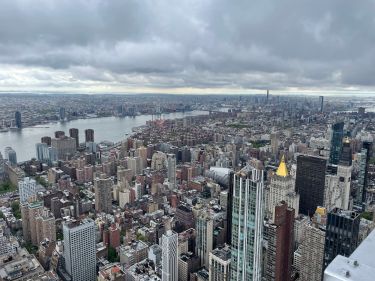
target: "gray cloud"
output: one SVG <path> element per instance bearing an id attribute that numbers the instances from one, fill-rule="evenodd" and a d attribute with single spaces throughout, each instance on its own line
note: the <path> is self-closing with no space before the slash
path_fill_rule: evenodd
<path id="1" fill-rule="evenodd" d="M 46 0 L 5 0 L 0 3 L 0 89 L 13 89 L 22 90 L 57 87 L 62 88 L 66 87 L 92 90 L 96 87 L 168 89 L 172 88 L 279 89 L 297 88 L 304 89 L 326 88 L 338 90 L 349 88 L 373 89 L 375 85 L 373 63 L 375 59 L 373 48 L 375 41 L 375 2 L 368 0 L 355 1 L 343 0 L 321 1 L 268 1 L 181 0 L 177 2 L 170 0 L 115 0 L 111 1 L 97 0 L 56 1 Z"/>

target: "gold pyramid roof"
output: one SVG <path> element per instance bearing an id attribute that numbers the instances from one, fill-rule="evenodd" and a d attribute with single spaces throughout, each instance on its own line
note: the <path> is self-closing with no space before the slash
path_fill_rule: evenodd
<path id="1" fill-rule="evenodd" d="M 278 168 L 276 172 L 276 175 L 283 177 L 287 177 L 289 175 L 287 167 L 285 162 L 285 158 L 284 155 L 283 155 L 280 163 Z"/>

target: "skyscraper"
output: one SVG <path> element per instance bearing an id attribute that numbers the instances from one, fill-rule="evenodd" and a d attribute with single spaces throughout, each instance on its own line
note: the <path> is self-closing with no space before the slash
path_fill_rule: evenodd
<path id="1" fill-rule="evenodd" d="M 272 223 L 268 225 L 268 239 L 267 260 L 265 276 L 266 280 L 283 281 L 287 281 L 291 280 L 291 271 L 294 242 L 293 236 L 294 222 L 294 209 L 288 207 L 287 203 L 281 202 L 275 206 L 275 215 Z"/>
<path id="2" fill-rule="evenodd" d="M 296 210 L 299 210 L 299 202 L 300 198 L 298 193 L 295 192 L 295 181 L 289 173 L 286 165 L 284 155 L 281 160 L 278 168 L 275 174 L 271 175 L 270 179 L 270 183 L 266 191 L 266 215 L 269 219 L 274 217 L 275 206 L 279 204 L 279 202 L 284 201 L 288 204 L 288 206 Z M 296 217 L 299 213 L 296 211 L 295 213 Z"/>
<path id="3" fill-rule="evenodd" d="M 354 205 L 360 209 L 364 208 L 363 203 L 364 205 L 365 199 L 365 191 L 366 193 L 365 185 L 366 181 L 365 177 L 367 177 L 367 150 L 368 149 L 362 148 L 360 153 L 357 153 L 358 171 L 358 181 L 355 198 L 354 199 Z"/>
<path id="4" fill-rule="evenodd" d="M 85 142 L 94 142 L 94 130 L 92 129 L 86 129 L 85 132 Z"/>
<path id="5" fill-rule="evenodd" d="M 344 123 L 343 122 L 339 122 L 332 125 L 332 135 L 331 142 L 330 155 L 330 159 L 329 159 L 331 164 L 338 164 L 340 159 L 342 148 L 342 143 L 344 135 L 344 130 L 343 132 L 344 127 Z"/>
<path id="6" fill-rule="evenodd" d="M 59 119 L 63 121 L 63 119 L 64 121 L 66 116 L 65 112 L 65 108 L 64 107 L 60 107 L 59 112 Z"/>
<path id="7" fill-rule="evenodd" d="M 13 166 L 17 165 L 17 155 L 15 150 L 14 150 L 10 147 L 6 147 L 5 149 L 5 153 L 4 155 L 6 160 L 8 160 Z"/>
<path id="8" fill-rule="evenodd" d="M 178 242 L 178 234 L 170 230 L 168 230 L 162 237 L 162 281 L 178 281 L 178 258 L 177 254 Z"/>
<path id="9" fill-rule="evenodd" d="M 350 140 L 347 138 L 344 139 L 342 151 L 338 165 L 328 165 L 328 167 L 325 181 L 325 185 L 324 206 L 327 210 L 331 210 L 336 207 L 347 210 L 349 209 L 350 197 L 351 185 L 352 163 L 352 154 L 350 144 Z"/>
<path id="10" fill-rule="evenodd" d="M 65 160 L 71 157 L 75 154 L 76 150 L 76 140 L 72 138 L 64 136 L 65 137 L 55 138 L 51 140 L 51 147 L 55 148 L 57 152 L 57 155 L 58 159 Z"/>
<path id="11" fill-rule="evenodd" d="M 89 219 L 83 219 L 85 220 L 65 223 L 63 226 L 64 246 L 64 252 L 65 270 L 71 277 L 73 281 L 96 281 L 96 253 L 95 230 L 95 224 L 93 220 Z"/>
<path id="12" fill-rule="evenodd" d="M 357 212 L 343 210 L 336 208 L 328 213 L 325 242 L 324 255 L 324 268 L 326 268 L 333 259 L 338 255 L 349 257 L 358 246 L 358 241 L 360 220 L 360 216 Z"/>
<path id="13" fill-rule="evenodd" d="M 325 158 L 305 155 L 300 155 L 297 159 L 296 188 L 296 192 L 300 194 L 299 213 L 307 215 L 312 215 L 315 211 L 318 206 L 322 206 L 324 202 L 324 196 L 325 178 L 326 166 L 327 162 Z"/>
<path id="14" fill-rule="evenodd" d="M 112 189 L 113 183 L 111 179 L 110 178 L 106 178 L 106 174 L 101 174 L 101 178 L 97 178 L 94 180 L 95 192 L 95 210 L 98 212 L 103 212 L 110 213 L 112 210 Z"/>
<path id="15" fill-rule="evenodd" d="M 70 128 L 69 131 L 69 135 L 70 137 L 75 139 L 76 141 L 76 146 L 78 149 L 79 145 L 79 130 L 76 128 Z"/>
<path id="16" fill-rule="evenodd" d="M 264 172 L 258 163 L 257 167 L 254 165 L 248 165 L 239 172 L 234 175 L 233 195 L 232 222 L 232 240 L 231 244 L 232 248 L 231 275 L 231 280 L 251 280 L 256 281 L 261 280 L 262 243 L 263 231 L 263 206 Z"/>
<path id="17" fill-rule="evenodd" d="M 26 202 L 31 197 L 36 195 L 36 182 L 34 179 L 27 177 L 26 177 L 22 179 L 24 180 L 18 182 L 18 185 L 20 197 L 20 203 L 22 204 Z"/>
<path id="18" fill-rule="evenodd" d="M 49 152 L 48 145 L 45 143 L 37 143 L 36 146 L 36 155 L 38 160 L 42 162 L 48 162 L 49 158 Z"/>
<path id="19" fill-rule="evenodd" d="M 320 108 L 320 112 L 323 112 L 324 106 L 324 96 L 319 96 L 319 102 Z"/>
<path id="20" fill-rule="evenodd" d="M 170 189 L 172 189 L 172 190 L 176 188 L 176 158 L 175 154 L 167 154 L 167 164 L 168 180 Z"/>
<path id="21" fill-rule="evenodd" d="M 214 221 L 207 212 L 203 212 L 196 218 L 196 249 L 195 253 L 197 254 L 200 259 L 200 266 L 204 266 L 209 269 L 209 254 L 213 249 Z"/>
<path id="22" fill-rule="evenodd" d="M 21 113 L 18 111 L 16 111 L 15 114 L 15 119 L 16 127 L 18 128 L 22 128 L 22 122 Z"/>
<path id="23" fill-rule="evenodd" d="M 322 281 L 323 265 L 324 255 L 325 233 L 325 228 L 327 216 L 326 209 L 321 207 L 318 207 L 311 222 L 307 222 L 305 230 L 303 233 L 303 237 L 299 250 L 301 256 L 300 261 L 300 281 Z"/>

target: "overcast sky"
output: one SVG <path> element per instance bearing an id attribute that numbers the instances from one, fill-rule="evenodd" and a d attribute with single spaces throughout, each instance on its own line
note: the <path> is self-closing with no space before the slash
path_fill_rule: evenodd
<path id="1" fill-rule="evenodd" d="M 215 0 L 132 0 L 104 1 L 58 0 L 1 0 L 0 5 L 0 91 L 136 92 L 199 93 L 238 93 L 269 89 L 280 91 L 371 91 L 375 91 L 375 1 L 332 0 L 328 1 L 294 0 L 237 0 L 231 1 Z"/>

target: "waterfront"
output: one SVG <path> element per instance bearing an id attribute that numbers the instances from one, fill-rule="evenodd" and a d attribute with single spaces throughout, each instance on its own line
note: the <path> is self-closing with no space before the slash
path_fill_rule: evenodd
<path id="1" fill-rule="evenodd" d="M 53 137 L 55 131 L 65 131 L 65 135 L 69 135 L 69 128 L 79 128 L 79 138 L 80 142 L 84 142 L 84 130 L 89 128 L 95 130 L 95 142 L 107 141 L 116 142 L 121 141 L 128 134 L 132 132 L 132 128 L 138 126 L 145 125 L 147 121 L 152 119 L 152 115 L 142 115 L 134 117 L 126 117 L 122 118 L 116 117 L 108 117 L 88 119 L 82 119 L 65 122 L 61 122 L 45 124 L 38 126 L 26 128 L 16 131 L 11 131 L 0 133 L 0 151 L 4 154 L 4 148 L 10 146 L 17 152 L 17 160 L 20 162 L 28 160 L 36 156 L 35 148 L 35 144 L 39 142 L 42 136 L 49 136 Z M 171 113 L 161 115 L 161 119 L 173 119 L 182 118 L 188 116 L 207 115 L 209 111 L 197 111 Z"/>

